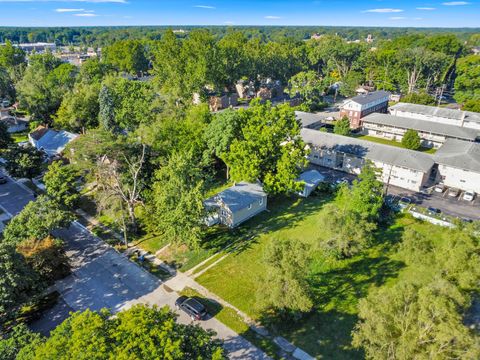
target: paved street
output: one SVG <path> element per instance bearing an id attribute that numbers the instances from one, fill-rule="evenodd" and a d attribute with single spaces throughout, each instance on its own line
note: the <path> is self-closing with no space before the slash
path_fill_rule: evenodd
<path id="1" fill-rule="evenodd" d="M 7 184 L 0 184 L 0 206 L 9 213 L 9 215 L 13 216 L 20 212 L 26 204 L 34 199 L 33 195 L 20 185 L 10 178 L 8 178 Z M 0 171 L 0 175 L 5 175 Z"/>
<path id="2" fill-rule="evenodd" d="M 63 229 L 55 232 L 55 236 L 61 238 L 65 241 L 67 254 L 71 260 L 72 268 L 72 274 L 55 284 L 62 297 L 55 307 L 44 313 L 43 317 L 31 325 L 34 330 L 47 334 L 65 319 L 71 311 L 81 311 L 86 309 L 99 310 L 106 307 L 116 312 L 138 303 L 146 303 L 161 306 L 169 305 L 174 310 L 174 303 L 178 296 L 176 292 L 165 288 L 159 279 L 138 266 L 94 236 L 80 224 L 74 222 L 69 229 Z M 265 354 L 233 331 L 214 318 L 198 323 L 204 328 L 214 330 L 219 338 L 223 339 L 227 351 L 231 359 L 269 359 Z M 12 215 L 16 214 L 30 201 L 35 199 L 27 190 L 9 179 L 8 183 L 0 186 L 0 205 Z M 179 315 L 179 322 L 187 324 L 191 322 L 190 318 L 182 312 Z"/>

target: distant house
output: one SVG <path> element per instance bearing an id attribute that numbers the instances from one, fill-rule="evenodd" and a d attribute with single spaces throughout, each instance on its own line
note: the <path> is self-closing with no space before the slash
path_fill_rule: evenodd
<path id="1" fill-rule="evenodd" d="M 361 120 L 366 116 L 374 112 L 386 113 L 387 112 L 390 93 L 383 91 L 375 91 L 354 97 L 346 101 L 340 108 L 340 117 L 348 117 L 350 120 L 350 124 L 351 128 L 356 129 L 362 126 Z"/>
<path id="2" fill-rule="evenodd" d="M 311 113 L 299 111 L 295 111 L 296 118 L 300 121 L 302 128 L 306 128 L 313 129 L 317 130 L 325 126 L 325 124 L 323 120 L 323 117 L 314 113 Z"/>
<path id="3" fill-rule="evenodd" d="M 237 227 L 237 226 L 258 214 L 266 210 L 267 206 L 267 195 L 260 184 L 254 184 L 245 182 L 241 182 L 221 192 L 205 201 L 205 206 L 207 210 L 213 213 L 208 220 L 209 225 L 216 223 L 220 223 L 231 228 Z"/>
<path id="4" fill-rule="evenodd" d="M 26 131 L 28 129 L 29 125 L 28 121 L 25 119 L 18 118 L 8 116 L 10 117 L 7 117 L 1 118 L 0 123 L 1 123 L 5 124 L 7 128 L 9 133 L 14 133 Z"/>
<path id="5" fill-rule="evenodd" d="M 310 196 L 313 191 L 317 188 L 319 184 L 325 180 L 325 177 L 316 170 L 310 170 L 302 173 L 297 180 L 298 181 L 304 183 L 304 187 L 303 190 L 298 193 L 300 196 L 305 197 L 305 198 Z"/>
<path id="6" fill-rule="evenodd" d="M 39 126 L 34 132 L 30 133 L 28 137 L 30 144 L 39 150 L 44 152 L 50 157 L 56 156 L 61 154 L 65 148 L 67 144 L 78 137 L 78 135 L 65 131 L 58 131 Z"/>

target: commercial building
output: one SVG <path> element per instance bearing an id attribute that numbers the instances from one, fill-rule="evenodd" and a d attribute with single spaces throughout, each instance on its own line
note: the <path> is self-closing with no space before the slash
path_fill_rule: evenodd
<path id="1" fill-rule="evenodd" d="M 419 191 L 429 184 L 432 170 L 434 166 L 434 160 L 431 155 L 415 151 L 390 146 L 344 136 L 337 135 L 304 128 L 301 132 L 302 139 L 310 146 L 309 161 L 313 164 L 355 174 L 359 174 L 366 161 L 371 161 L 375 167 L 381 169 L 380 179 L 385 183 L 414 191 Z"/>
<path id="2" fill-rule="evenodd" d="M 386 114 L 375 113 L 366 117 L 362 120 L 363 126 L 362 132 L 367 135 L 401 142 L 406 131 L 410 129 L 417 131 L 421 139 L 421 143 L 423 147 L 438 148 L 442 146 L 447 139 L 456 139 L 474 143 L 480 136 L 480 130 L 471 129 L 458 126 L 406 117 L 397 116 Z"/>
<path id="3" fill-rule="evenodd" d="M 351 128 L 356 129 L 361 127 L 363 118 L 372 113 L 376 112 L 383 113 L 387 113 L 390 93 L 383 91 L 376 91 L 360 95 L 352 98 L 344 102 L 344 103 L 340 108 L 340 116 L 341 118 L 345 116 L 349 118 Z"/>
<path id="4" fill-rule="evenodd" d="M 438 124 L 444 124 L 480 130 L 480 113 L 443 108 L 431 106 L 405 103 L 399 103 L 389 108 L 389 112 L 391 115 L 428 121 Z"/>
<path id="5" fill-rule="evenodd" d="M 458 188 L 464 190 L 472 190 L 480 194 L 480 144 L 452 139 L 448 139 L 442 147 L 438 150 L 434 156 L 435 161 L 438 165 L 437 170 L 438 181 L 449 187 Z"/>

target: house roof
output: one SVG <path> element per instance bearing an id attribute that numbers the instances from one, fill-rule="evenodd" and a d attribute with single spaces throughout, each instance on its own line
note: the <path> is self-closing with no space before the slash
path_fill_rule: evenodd
<path id="1" fill-rule="evenodd" d="M 313 113 L 304 112 L 300 111 L 295 111 L 296 118 L 301 122 L 302 127 L 307 128 L 316 125 L 321 124 L 323 120 L 323 116 Z"/>
<path id="2" fill-rule="evenodd" d="M 366 94 L 359 95 L 354 97 L 349 100 L 362 105 L 365 105 L 370 103 L 381 99 L 386 97 L 388 101 L 388 99 L 390 95 L 390 93 L 382 90 L 378 91 L 370 92 Z"/>
<path id="3" fill-rule="evenodd" d="M 45 128 L 41 129 L 37 129 L 35 132 L 29 135 L 37 141 L 36 145 L 37 149 L 43 150 L 47 155 L 51 156 L 59 154 L 63 151 L 67 144 L 73 140 L 78 137 L 78 135 L 65 131 L 57 131 L 50 129 Z M 37 140 L 33 135 L 37 136 L 41 135 Z"/>
<path id="4" fill-rule="evenodd" d="M 363 124 L 370 123 L 383 125 L 406 129 L 412 129 L 418 131 L 441 135 L 465 140 L 474 141 L 480 136 L 480 132 L 476 130 L 453 125 L 438 123 L 430 121 L 396 116 L 387 114 L 373 113 L 362 119 Z"/>
<path id="5" fill-rule="evenodd" d="M 246 208 L 253 203 L 262 199 L 267 195 L 260 184 L 256 184 L 244 182 L 241 182 L 219 193 L 205 201 L 205 206 L 215 206 L 220 202 L 222 203 L 233 212 Z"/>
<path id="6" fill-rule="evenodd" d="M 28 135 L 33 139 L 38 141 L 41 138 L 49 131 L 49 129 L 43 126 L 38 126 L 33 132 Z"/>
<path id="7" fill-rule="evenodd" d="M 4 123 L 6 126 L 11 127 L 19 125 L 24 125 L 25 127 L 28 123 L 28 121 L 26 119 L 10 117 L 8 117 L 0 119 L 0 122 Z"/>
<path id="8" fill-rule="evenodd" d="M 416 114 L 439 117 L 460 121 L 463 119 L 468 122 L 480 122 L 480 113 L 444 108 L 437 107 L 424 105 L 405 103 L 401 102 L 390 107 L 390 111 L 394 110 Z"/>
<path id="9" fill-rule="evenodd" d="M 309 187 L 314 187 L 318 185 L 320 183 L 325 180 L 325 177 L 316 170 L 309 170 L 302 173 L 297 180 L 300 181 L 305 182 L 305 185 Z"/>
<path id="10" fill-rule="evenodd" d="M 319 148 L 342 152 L 360 157 L 410 169 L 421 171 L 426 173 L 433 167 L 434 161 L 431 155 L 411 150 L 375 143 L 369 141 L 328 133 L 307 129 L 301 129 L 301 136 L 305 142 Z"/>
<path id="11" fill-rule="evenodd" d="M 480 172 L 480 143 L 468 142 L 455 139 L 447 139 L 443 146 L 435 153 L 434 157 L 437 163 L 460 169 Z"/>

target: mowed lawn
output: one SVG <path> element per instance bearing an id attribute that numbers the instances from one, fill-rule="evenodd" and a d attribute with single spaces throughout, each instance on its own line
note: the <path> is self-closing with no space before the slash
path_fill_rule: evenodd
<path id="1" fill-rule="evenodd" d="M 318 248 L 314 252 L 313 274 L 310 280 L 315 301 L 315 311 L 307 315 L 297 323 L 281 323 L 274 326 L 274 332 L 283 336 L 315 357 L 327 359 L 352 359 L 363 358 L 363 354 L 351 347 L 351 333 L 357 321 L 357 308 L 358 300 L 366 296 L 370 287 L 392 283 L 409 272 L 401 270 L 406 266 L 396 257 L 395 244 L 400 240 L 405 227 L 414 226 L 423 232 L 440 237 L 443 229 L 429 224 L 423 224 L 407 216 L 399 216 L 392 226 L 379 230 L 375 242 L 371 248 L 360 256 L 340 261 L 326 258 Z M 322 227 L 323 207 L 331 199 L 319 197 L 304 200 L 293 199 L 269 203 L 270 212 L 262 215 L 247 223 L 238 230 L 243 236 L 243 245 L 218 264 L 199 277 L 197 281 L 224 299 L 256 319 L 262 319 L 262 314 L 256 305 L 256 290 L 258 282 L 265 270 L 262 260 L 264 249 L 269 242 L 284 238 L 310 242 L 315 246 L 321 239 L 330 236 Z"/>

